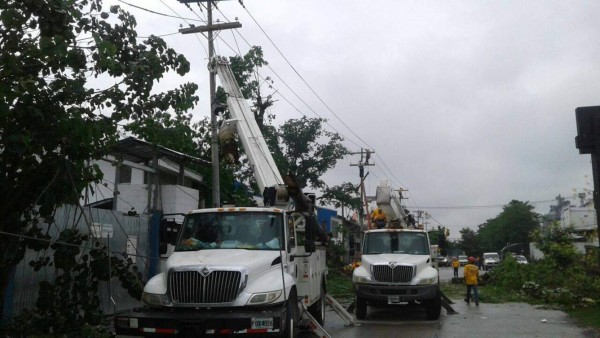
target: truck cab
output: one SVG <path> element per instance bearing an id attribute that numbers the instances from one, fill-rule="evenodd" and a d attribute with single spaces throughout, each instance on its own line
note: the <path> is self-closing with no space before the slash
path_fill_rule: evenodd
<path id="1" fill-rule="evenodd" d="M 355 297 L 355 303 L 356 315 L 358 319 L 366 318 L 368 306 L 381 307 L 405 304 L 410 302 L 424 305 L 428 319 L 438 319 L 441 311 L 441 295 L 439 287 L 439 273 L 434 264 L 430 250 L 429 238 L 426 231 L 418 229 L 388 229 L 369 230 L 364 233 L 362 249 L 362 265 L 354 270 L 352 279 Z"/>

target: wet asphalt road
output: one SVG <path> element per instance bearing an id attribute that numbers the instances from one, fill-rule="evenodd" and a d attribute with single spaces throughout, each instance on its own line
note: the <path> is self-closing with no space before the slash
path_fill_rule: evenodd
<path id="1" fill-rule="evenodd" d="M 421 307 L 408 305 L 400 307 L 381 309 L 369 308 L 367 318 L 360 321 L 356 320 L 359 326 L 348 326 L 331 308 L 327 307 L 325 329 L 331 337 L 355 338 L 362 337 L 376 338 L 397 337 L 536 337 L 588 337 L 600 338 L 600 333 L 582 328 L 575 325 L 564 312 L 553 310 L 547 310 L 521 303 L 493 304 L 481 303 L 479 307 L 468 305 L 462 300 L 453 299 L 453 307 L 459 314 L 447 314 L 446 310 L 442 308 L 442 314 L 439 320 L 433 321 L 426 320 L 424 311 Z M 441 281 L 452 279 L 452 268 L 440 268 Z M 309 332 L 302 332 L 299 337 L 306 338 L 317 336 Z M 349 305 L 350 300 L 337 300 L 345 306 Z"/>

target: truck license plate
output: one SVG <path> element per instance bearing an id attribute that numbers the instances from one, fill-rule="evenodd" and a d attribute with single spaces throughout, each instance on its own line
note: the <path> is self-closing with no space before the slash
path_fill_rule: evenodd
<path id="1" fill-rule="evenodd" d="M 274 321 L 272 317 L 268 317 L 270 318 L 252 318 L 251 323 L 251 328 L 254 329 L 272 329 L 274 324 Z"/>
<path id="2" fill-rule="evenodd" d="M 391 295 L 393 296 L 388 296 L 388 304 L 399 304 L 401 303 L 400 298 L 400 296 L 396 295 Z"/>

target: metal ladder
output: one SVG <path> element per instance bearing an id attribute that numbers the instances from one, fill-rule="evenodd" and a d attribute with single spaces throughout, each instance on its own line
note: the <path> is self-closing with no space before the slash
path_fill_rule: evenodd
<path id="1" fill-rule="evenodd" d="M 301 315 L 300 317 L 304 325 L 308 326 L 309 330 L 315 334 L 319 337 L 324 338 L 332 338 L 313 316 L 311 315 L 306 306 L 303 302 L 299 302 L 302 308 Z M 346 324 L 348 326 L 358 326 L 361 325 L 355 322 L 353 316 L 349 313 L 331 296 L 327 294 L 325 298 L 326 302 L 340 317 Z"/>

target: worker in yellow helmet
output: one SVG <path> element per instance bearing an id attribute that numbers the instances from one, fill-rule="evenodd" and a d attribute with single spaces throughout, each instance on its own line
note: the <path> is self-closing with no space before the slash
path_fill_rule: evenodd
<path id="1" fill-rule="evenodd" d="M 471 296 L 471 290 L 473 290 L 473 299 L 478 307 L 479 306 L 478 283 L 479 268 L 474 264 L 476 259 L 472 256 L 468 258 L 468 264 L 464 268 L 464 280 L 467 287 L 467 291 L 465 301 L 468 304 L 470 304 Z"/>
<path id="2" fill-rule="evenodd" d="M 384 228 L 387 222 L 386 216 L 382 209 L 378 207 L 379 208 L 374 209 L 371 215 L 371 219 L 375 226 L 375 227 L 379 229 Z"/>

